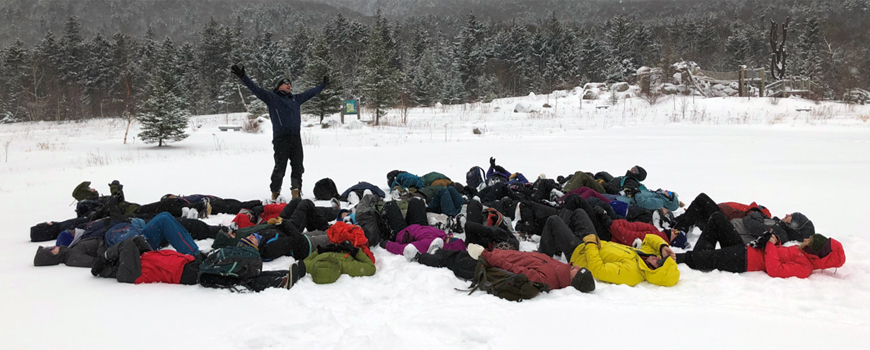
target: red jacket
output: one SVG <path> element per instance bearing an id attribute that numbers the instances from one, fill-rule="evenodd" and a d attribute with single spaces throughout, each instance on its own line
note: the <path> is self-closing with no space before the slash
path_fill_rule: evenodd
<path id="1" fill-rule="evenodd" d="M 768 242 L 764 250 L 754 248 L 747 246 L 747 271 L 766 271 L 770 277 L 786 278 L 790 277 L 807 278 L 816 269 L 836 268 L 842 266 L 845 262 L 845 254 L 841 243 L 831 238 L 831 246 L 832 252 L 823 258 L 805 252 L 797 246 L 785 247 Z"/>
<path id="2" fill-rule="evenodd" d="M 345 223 L 346 222 L 338 221 L 327 229 L 327 234 L 331 243 L 340 243 L 344 241 L 350 241 L 355 247 L 360 248 L 375 264 L 375 258 L 370 250 L 368 246 L 368 241 L 362 228 L 358 226 Z"/>
<path id="3" fill-rule="evenodd" d="M 670 242 L 670 240 L 664 233 L 660 231 L 652 224 L 641 222 L 632 222 L 622 219 L 613 220 L 610 230 L 612 236 L 611 241 L 625 245 L 632 246 L 635 239 L 639 239 L 643 241 L 646 234 L 653 234 L 659 236 L 666 242 Z"/>
<path id="4" fill-rule="evenodd" d="M 140 257 L 141 263 L 141 276 L 135 280 L 135 284 L 148 283 L 162 283 L 179 284 L 184 266 L 188 263 L 195 260 L 193 256 L 184 254 L 170 250 L 159 250 L 157 251 L 151 251 L 143 253 Z"/>
<path id="5" fill-rule="evenodd" d="M 517 274 L 521 273 L 526 275 L 530 281 L 546 283 L 553 289 L 564 288 L 571 285 L 570 270 L 570 265 L 566 264 L 540 253 L 497 249 L 492 251 L 485 251 L 481 254 L 491 266 L 497 267 Z"/>
<path id="6" fill-rule="evenodd" d="M 718 204 L 719 208 L 723 211 L 730 221 L 731 220 L 737 218 L 742 218 L 746 216 L 747 212 L 754 208 L 760 209 L 762 213 L 769 218 L 773 218 L 770 212 L 767 208 L 763 208 L 754 202 L 748 205 L 740 203 L 734 202 L 724 202 Z"/>
<path id="7" fill-rule="evenodd" d="M 278 217 L 283 210 L 287 203 L 276 203 L 274 204 L 268 204 L 264 206 L 264 212 L 259 216 L 261 220 L 258 222 L 264 222 L 264 223 L 270 219 Z M 238 228 L 244 228 L 256 225 L 257 223 L 251 221 L 247 214 L 240 213 L 236 215 L 236 217 L 231 221 L 237 223 Z"/>

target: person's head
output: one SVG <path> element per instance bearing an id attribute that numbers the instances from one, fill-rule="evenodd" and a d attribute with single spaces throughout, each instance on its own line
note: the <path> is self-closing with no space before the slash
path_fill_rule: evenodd
<path id="1" fill-rule="evenodd" d="M 588 293 L 594 291 L 595 287 L 594 279 L 590 271 L 585 268 L 580 267 L 572 265 L 570 269 L 571 285 L 576 289 L 584 293 Z"/>
<path id="2" fill-rule="evenodd" d="M 38 249 L 34 258 L 34 266 L 46 266 L 57 265 L 62 262 L 61 247 L 55 246 L 50 246 L 46 247 L 40 246 Z"/>
<path id="3" fill-rule="evenodd" d="M 57 238 L 55 246 L 69 246 L 72 242 L 74 239 L 74 234 L 69 230 L 65 230 L 60 233 Z"/>
<path id="4" fill-rule="evenodd" d="M 338 213 L 336 219 L 336 221 L 343 221 L 346 216 L 350 215 L 350 210 L 346 209 L 341 209 Z"/>
<path id="5" fill-rule="evenodd" d="M 260 240 L 262 239 L 261 235 L 257 233 L 255 233 L 243 238 L 239 241 L 238 246 L 249 246 L 258 249 Z"/>
<path id="6" fill-rule="evenodd" d="M 288 78 L 280 78 L 277 83 L 276 88 L 276 90 L 278 90 L 288 94 L 291 93 L 292 89 L 292 81 Z"/>
<path id="7" fill-rule="evenodd" d="M 629 173 L 633 174 L 633 177 L 639 181 L 644 181 L 647 175 L 647 173 L 645 169 L 638 165 L 636 165 L 630 169 L 629 170 L 626 175 L 628 176 L 628 172 Z"/>
<path id="8" fill-rule="evenodd" d="M 76 200 L 80 201 L 88 199 L 95 199 L 99 197 L 98 192 L 93 188 L 89 187 L 91 183 L 90 181 L 84 181 L 77 186 L 73 191 L 72 195 Z"/>
<path id="9" fill-rule="evenodd" d="M 807 237 L 812 236 L 815 232 L 814 225 L 811 220 L 809 220 L 807 216 L 799 212 L 795 212 L 785 216 L 785 218 L 781 221 L 789 225 L 789 227 L 800 233 L 802 237 Z"/>
<path id="10" fill-rule="evenodd" d="M 804 252 L 823 258 L 832 252 L 830 239 L 820 234 L 814 234 L 809 237 L 803 240 L 799 246 Z"/>
<path id="11" fill-rule="evenodd" d="M 664 258 L 652 255 L 648 256 L 644 256 L 643 259 L 647 264 L 649 268 L 654 269 L 656 269 L 664 265 L 665 261 L 666 261 L 667 257 Z"/>

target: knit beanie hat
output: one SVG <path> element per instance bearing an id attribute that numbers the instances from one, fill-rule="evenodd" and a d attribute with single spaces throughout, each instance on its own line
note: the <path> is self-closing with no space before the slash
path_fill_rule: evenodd
<path id="1" fill-rule="evenodd" d="M 261 239 L 262 238 L 260 234 L 256 233 L 255 233 L 241 239 L 239 242 L 238 246 L 249 246 L 258 249 L 259 243 Z"/>
<path id="2" fill-rule="evenodd" d="M 644 181 L 647 176 L 647 173 L 645 169 L 638 165 L 634 166 L 634 168 L 638 172 L 635 174 L 635 178 L 639 181 Z"/>
<path id="3" fill-rule="evenodd" d="M 74 239 L 74 235 L 68 230 L 64 230 L 66 231 L 63 231 L 59 234 L 56 242 L 56 246 L 60 246 L 67 247 L 71 244 Z"/>
<path id="4" fill-rule="evenodd" d="M 60 247 L 60 252 L 56 255 L 51 252 L 55 247 L 46 247 L 40 246 L 38 249 L 34 258 L 34 266 L 45 266 L 56 265 L 60 264 L 63 260 L 63 256 L 67 248 L 68 247 Z"/>
<path id="5" fill-rule="evenodd" d="M 809 237 L 815 234 L 814 226 L 811 220 L 809 220 L 807 216 L 799 212 L 793 212 L 792 215 L 792 221 L 788 224 L 791 228 L 799 232 L 803 238 Z"/>
<path id="6" fill-rule="evenodd" d="M 275 88 L 276 91 L 281 85 L 288 84 L 292 85 L 292 81 L 288 78 L 283 76 L 280 76 L 275 79 L 276 83 Z"/>
<path id="7" fill-rule="evenodd" d="M 585 268 L 581 268 L 577 273 L 573 279 L 572 278 L 571 284 L 574 288 L 584 293 L 588 293 L 594 291 L 595 287 L 594 279 L 590 271 Z"/>
<path id="8" fill-rule="evenodd" d="M 809 237 L 813 239 L 810 245 L 804 248 L 805 252 L 818 256 L 822 258 L 828 255 L 832 251 L 829 239 L 821 234 L 814 234 Z"/>
<path id="9" fill-rule="evenodd" d="M 336 217 L 336 221 L 341 221 L 343 220 L 342 215 L 346 213 L 349 214 L 351 213 L 350 210 L 346 209 L 341 209 L 338 213 Z"/>

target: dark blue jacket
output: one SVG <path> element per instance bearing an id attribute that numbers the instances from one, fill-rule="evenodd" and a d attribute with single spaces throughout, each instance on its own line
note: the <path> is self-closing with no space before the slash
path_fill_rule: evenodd
<path id="1" fill-rule="evenodd" d="M 273 139 L 283 136 L 292 135 L 299 135 L 301 126 L 301 104 L 307 101 L 321 92 L 324 88 L 323 83 L 317 86 L 299 94 L 286 94 L 277 90 L 268 91 L 256 85 L 249 77 L 245 76 L 240 80 L 253 94 L 267 105 L 269 112 L 273 130 Z"/>

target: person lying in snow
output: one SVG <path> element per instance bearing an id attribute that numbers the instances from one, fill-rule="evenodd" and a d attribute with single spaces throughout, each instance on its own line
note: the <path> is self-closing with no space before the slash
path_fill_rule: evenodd
<path id="1" fill-rule="evenodd" d="M 206 287 L 215 287 L 230 288 L 237 290 L 244 288 L 258 292 L 268 288 L 289 288 L 293 277 L 289 270 L 269 271 L 258 271 L 251 276 L 243 278 L 200 273 L 201 264 L 208 258 L 203 254 L 190 255 L 168 250 L 153 251 L 143 236 L 133 236 L 98 255 L 92 266 L 91 272 L 94 277 L 113 278 L 122 283 L 161 283 L 191 285 L 200 284 Z M 220 249 L 209 254 L 218 254 Z"/>
<path id="2" fill-rule="evenodd" d="M 557 248 L 564 252 L 572 264 L 589 269 L 597 280 L 606 282 L 633 286 L 643 281 L 662 286 L 673 286 L 678 282 L 680 274 L 675 261 L 673 252 L 665 241 L 657 235 L 651 234 L 646 235 L 638 247 L 632 247 L 617 243 L 601 241 L 597 237 L 585 211 L 574 210 L 575 221 L 583 225 L 577 225 L 578 230 L 572 230 L 559 216 L 552 216 L 547 220 L 538 252 L 552 257 L 556 252 Z M 578 236 L 585 233 L 582 239 Z"/>
<path id="3" fill-rule="evenodd" d="M 295 212 L 298 205 L 305 208 L 305 215 L 307 219 L 299 222 L 307 225 L 299 228 L 307 227 L 319 230 L 325 230 L 329 222 L 326 218 L 332 218 L 336 217 L 341 208 L 338 201 L 332 201 L 332 207 L 320 207 L 315 205 L 311 200 L 299 198 L 293 198 L 289 203 L 283 203 L 267 204 L 263 206 L 257 206 L 249 210 L 241 210 L 232 221 L 239 228 L 247 228 L 259 224 L 268 222 L 273 219 L 280 217 L 284 219 L 289 219 Z"/>
<path id="4" fill-rule="evenodd" d="M 716 212 L 711 214 L 700 237 L 692 251 L 676 254 L 676 261 L 696 270 L 717 270 L 733 272 L 765 271 L 769 276 L 784 278 L 792 277 L 807 278 L 813 270 L 840 267 L 845 263 L 845 254 L 841 243 L 820 234 L 814 234 L 806 238 L 797 246 L 783 247 L 772 229 L 754 241 L 747 245 L 723 212 Z M 720 249 L 715 249 L 718 242 Z"/>
<path id="5" fill-rule="evenodd" d="M 315 284 L 329 284 L 334 282 L 343 274 L 355 277 L 371 276 L 375 274 L 376 268 L 373 261 L 364 250 L 357 247 L 349 241 L 344 241 L 339 244 L 333 243 L 318 247 L 313 253 L 303 260 L 291 264 L 291 278 L 285 288 L 291 288 L 302 275 L 310 274 Z"/>
<path id="6" fill-rule="evenodd" d="M 768 209 L 753 203 L 749 205 L 731 202 L 716 204 L 707 194 L 701 193 L 691 203 L 684 214 L 677 218 L 674 227 L 679 230 L 689 230 L 692 226 L 696 226 L 704 230 L 707 222 L 714 213 L 724 213 L 746 244 L 758 238 L 770 229 L 780 242 L 799 241 L 806 239 L 815 233 L 814 225 L 807 216 L 799 212 L 788 214 L 782 219 L 775 217 L 771 218 Z"/>
<path id="7" fill-rule="evenodd" d="M 415 260 L 424 265 L 435 267 L 445 267 L 451 270 L 457 277 L 467 280 L 472 279 L 480 257 L 484 258 L 490 266 L 506 270 L 516 274 L 525 274 L 531 282 L 545 283 L 552 289 L 559 289 L 571 286 L 580 291 L 586 293 L 594 290 L 595 284 L 592 276 L 587 269 L 563 263 L 548 256 L 535 252 L 524 252 L 520 251 L 495 249 L 490 251 L 477 244 L 469 244 L 467 251 L 441 249 L 419 254 Z"/>

